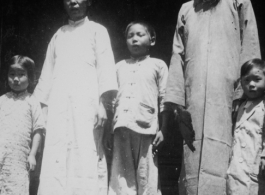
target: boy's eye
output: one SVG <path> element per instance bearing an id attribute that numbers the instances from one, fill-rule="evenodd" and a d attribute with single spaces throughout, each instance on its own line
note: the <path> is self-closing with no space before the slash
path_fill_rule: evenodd
<path id="1" fill-rule="evenodd" d="M 146 34 L 140 33 L 136 35 L 140 36 L 138 37 L 142 37 Z"/>
<path id="2" fill-rule="evenodd" d="M 249 79 L 245 78 L 244 80 L 243 78 L 243 82 L 249 82 Z"/>

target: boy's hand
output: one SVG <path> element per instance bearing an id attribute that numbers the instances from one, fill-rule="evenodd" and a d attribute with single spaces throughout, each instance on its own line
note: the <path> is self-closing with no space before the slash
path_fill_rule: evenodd
<path id="1" fill-rule="evenodd" d="M 155 155 L 159 152 L 158 151 L 160 147 L 161 149 L 162 143 L 164 140 L 164 136 L 161 130 L 159 131 L 158 131 L 154 140 L 152 144 L 153 146 L 153 155 Z"/>
<path id="2" fill-rule="evenodd" d="M 263 176 L 264 178 L 265 176 L 265 157 L 263 157 L 261 158 L 260 169 Z"/>
<path id="3" fill-rule="evenodd" d="M 36 161 L 35 156 L 31 155 L 28 156 L 29 169 L 30 171 L 34 171 L 36 166 Z"/>

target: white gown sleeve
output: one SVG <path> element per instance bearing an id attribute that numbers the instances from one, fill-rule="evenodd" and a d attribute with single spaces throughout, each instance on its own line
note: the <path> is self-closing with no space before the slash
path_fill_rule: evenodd
<path id="1" fill-rule="evenodd" d="M 117 85 L 116 72 L 114 58 L 108 33 L 106 29 L 104 27 L 100 26 L 99 27 L 99 28 L 95 36 L 96 36 L 96 46 L 95 50 L 96 54 L 96 63 L 98 79 L 99 87 L 99 96 L 101 96 L 104 92 L 112 90 L 116 90 L 118 89 Z"/>
<path id="2" fill-rule="evenodd" d="M 45 60 L 38 83 L 35 89 L 33 94 L 37 99 L 40 102 L 46 105 L 48 105 L 48 103 L 49 95 L 53 80 L 53 73 L 55 61 L 55 54 L 54 52 L 56 33 L 51 40 L 48 46 L 47 53 L 46 51 L 46 56 Z"/>

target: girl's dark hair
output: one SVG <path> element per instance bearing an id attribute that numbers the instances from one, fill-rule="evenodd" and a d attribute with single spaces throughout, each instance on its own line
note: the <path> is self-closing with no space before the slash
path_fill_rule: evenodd
<path id="1" fill-rule="evenodd" d="M 5 75 L 8 75 L 8 73 L 10 66 L 14 64 L 18 64 L 22 66 L 22 67 L 26 69 L 28 77 L 29 83 L 28 89 L 30 93 L 31 92 L 32 92 L 34 87 L 35 81 L 35 64 L 33 60 L 26 56 L 18 55 L 14 55 L 7 63 L 7 74 Z M 9 90 L 9 86 L 7 84 L 7 86 Z"/>
<path id="2" fill-rule="evenodd" d="M 254 67 L 257 67 L 262 69 L 264 74 L 265 74 L 265 62 L 263 60 L 256 58 L 253 59 L 248 61 L 243 64 L 241 68 L 241 74 L 240 76 L 241 78 L 248 74 Z"/>
<path id="3" fill-rule="evenodd" d="M 156 33 L 152 25 L 144 21 L 138 20 L 136 21 L 134 21 L 128 24 L 125 30 L 125 37 L 126 39 L 129 30 L 131 26 L 136 25 L 134 24 L 139 24 L 146 28 L 147 31 L 150 35 L 150 37 L 156 39 Z"/>

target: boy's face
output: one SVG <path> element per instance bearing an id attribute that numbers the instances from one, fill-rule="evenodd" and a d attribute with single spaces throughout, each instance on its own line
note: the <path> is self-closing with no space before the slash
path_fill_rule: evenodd
<path id="1" fill-rule="evenodd" d="M 71 20 L 76 21 L 77 21 L 85 17 L 86 16 L 87 6 L 89 5 L 90 1 L 91 0 L 64 0 L 64 5 L 65 9 Z"/>
<path id="2" fill-rule="evenodd" d="M 150 34 L 148 33 L 146 28 L 140 24 L 135 24 L 131 26 L 128 31 L 127 34 L 126 40 L 127 46 L 130 52 L 133 57 L 140 57 L 148 54 L 149 52 L 149 48 L 155 44 L 155 42 L 151 40 Z"/>
<path id="3" fill-rule="evenodd" d="M 265 77 L 264 73 L 262 69 L 258 67 L 253 67 L 251 71 L 246 75 L 241 78 L 241 84 L 245 94 L 250 100 L 262 97 L 264 95 L 265 87 Z"/>
<path id="4" fill-rule="evenodd" d="M 8 73 L 8 83 L 11 89 L 16 92 L 21 92 L 27 89 L 27 88 L 29 84 L 28 76 L 27 71 L 24 67 L 19 64 L 14 64 L 10 66 Z"/>

